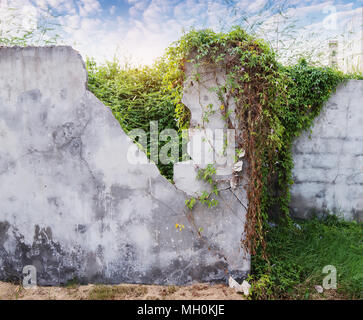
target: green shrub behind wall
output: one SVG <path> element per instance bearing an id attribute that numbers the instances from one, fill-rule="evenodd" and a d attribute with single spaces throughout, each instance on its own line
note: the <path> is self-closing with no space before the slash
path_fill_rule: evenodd
<path id="1" fill-rule="evenodd" d="M 150 156 L 150 121 L 158 121 L 158 126 L 159 132 L 166 128 L 178 130 L 176 120 L 174 115 L 175 111 L 175 105 L 171 94 L 162 89 L 163 76 L 165 72 L 166 65 L 162 60 L 157 62 L 152 67 L 146 66 L 138 68 L 123 66 L 116 60 L 107 63 L 103 65 L 97 65 L 94 60 L 88 59 L 86 63 L 88 72 L 88 88 L 92 92 L 106 105 L 110 107 L 115 117 L 120 123 L 127 134 L 134 129 L 143 129 L 147 134 L 149 143 L 147 155 Z M 159 163 L 158 167 L 162 175 L 171 180 L 173 176 L 173 164 L 166 165 Z M 159 150 L 166 143 L 166 142 L 159 144 Z"/>

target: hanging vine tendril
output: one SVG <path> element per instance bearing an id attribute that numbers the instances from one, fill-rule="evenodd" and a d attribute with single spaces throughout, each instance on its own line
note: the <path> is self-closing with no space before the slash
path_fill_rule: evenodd
<path id="1" fill-rule="evenodd" d="M 289 207 L 292 163 L 291 148 L 292 140 L 303 130 L 309 127 L 332 91 L 345 78 L 342 74 L 331 69 L 311 67 L 304 61 L 293 67 L 284 67 L 278 63 L 275 54 L 265 42 L 249 35 L 239 27 L 235 27 L 228 33 L 216 33 L 211 30 L 190 31 L 168 49 L 166 56 L 169 64 L 169 71 L 164 75 L 165 90 L 172 91 L 176 105 L 176 115 L 180 129 L 189 127 L 190 112 L 181 102 L 186 63 L 192 63 L 196 68 L 212 66 L 222 68 L 226 74 L 226 81 L 216 89 L 223 106 L 222 112 L 229 127 L 241 132 L 242 138 L 237 141 L 237 148 L 245 150 L 248 174 L 247 195 L 249 203 L 247 213 L 244 244 L 251 254 L 255 254 L 257 247 L 262 248 L 262 255 L 266 260 L 264 236 L 269 210 L 278 210 L 281 216 L 288 219 Z M 234 99 L 237 128 L 229 121 L 228 102 L 230 98 Z M 312 85 L 318 88 L 315 93 L 311 93 Z"/>

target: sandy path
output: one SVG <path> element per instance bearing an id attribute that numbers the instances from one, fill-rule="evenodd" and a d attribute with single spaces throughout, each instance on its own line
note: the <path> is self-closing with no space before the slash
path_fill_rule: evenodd
<path id="1" fill-rule="evenodd" d="M 206 300 L 212 299 L 219 300 L 240 300 L 245 298 L 241 294 L 237 294 L 234 290 L 225 285 L 220 284 L 216 285 L 200 284 L 196 284 L 188 286 L 168 286 L 146 285 L 132 285 L 128 284 L 114 285 L 75 285 L 64 287 L 39 287 L 31 289 L 25 289 L 21 286 L 3 282 L 0 282 L 0 300 L 49 300 L 53 299 L 60 300 L 98 299 L 107 300 L 123 300 L 127 299 L 136 300 L 161 300 L 165 299 L 176 300 L 193 300 L 191 299 Z"/>

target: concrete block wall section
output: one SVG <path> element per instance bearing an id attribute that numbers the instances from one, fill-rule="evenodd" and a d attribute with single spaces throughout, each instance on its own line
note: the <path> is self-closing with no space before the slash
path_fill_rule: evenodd
<path id="1" fill-rule="evenodd" d="M 348 220 L 363 221 L 363 80 L 351 80 L 347 83 L 340 85 L 324 107 L 321 114 L 314 122 L 311 133 L 306 131 L 295 141 L 293 149 L 294 166 L 293 173 L 294 183 L 292 189 L 291 209 L 294 216 L 302 218 L 307 218 L 313 215 L 328 212 L 341 216 Z"/>
<path id="2" fill-rule="evenodd" d="M 197 204 L 192 214 L 185 208 L 185 200 L 193 193 L 197 194 L 205 187 L 195 182 L 195 168 L 188 163 L 176 164 L 176 187 L 162 177 L 154 164 L 131 164 L 127 159 L 127 151 L 133 145 L 109 110 L 86 89 L 87 76 L 84 64 L 79 54 L 69 47 L 23 48 L 0 48 L 0 166 L 0 280 L 20 280 L 24 265 L 36 266 L 39 285 L 58 285 L 74 279 L 84 282 L 120 283 L 186 284 L 195 281 L 224 281 L 231 275 L 236 278 L 243 278 L 250 271 L 250 257 L 242 246 L 247 200 L 243 188 L 232 189 L 229 184 L 220 183 L 219 206 L 209 209 Z M 309 217 L 314 212 L 329 211 L 349 219 L 363 220 L 363 119 L 362 115 L 363 81 L 350 81 L 338 88 L 316 120 L 311 133 L 305 132 L 294 143 L 294 180 L 291 207 L 294 216 Z M 193 124 L 197 126 L 204 114 L 199 102 L 219 104 L 207 87 L 216 85 L 206 78 L 197 88 L 186 87 L 184 101 L 191 108 Z M 215 114 L 208 125 L 212 129 L 219 129 L 224 125 Z M 218 173 L 227 174 L 232 173 L 230 166 L 219 167 Z M 185 224 L 185 229 L 177 231 L 174 224 Z M 201 236 L 197 235 L 199 226 L 204 229 Z M 222 80 L 223 74 L 217 73 L 217 79 Z"/>
<path id="3" fill-rule="evenodd" d="M 250 259 L 241 244 L 244 229 L 245 213 L 242 202 L 243 196 L 226 189 L 219 194 L 219 206 L 210 210 L 198 204 L 191 215 L 185 206 L 186 194 L 163 178 L 154 164 L 130 164 L 127 160 L 127 151 L 133 144 L 121 128 L 109 109 L 86 89 L 87 76 L 84 64 L 79 54 L 70 47 L 0 48 L 0 280 L 18 280 L 22 278 L 22 268 L 27 265 L 36 266 L 39 285 L 58 285 L 74 279 L 84 282 L 121 283 L 185 284 L 195 281 L 226 281 L 230 275 L 241 279 L 250 271 Z M 185 229 L 177 231 L 174 224 L 185 224 Z M 202 237 L 198 235 L 198 227 L 203 227 Z"/>

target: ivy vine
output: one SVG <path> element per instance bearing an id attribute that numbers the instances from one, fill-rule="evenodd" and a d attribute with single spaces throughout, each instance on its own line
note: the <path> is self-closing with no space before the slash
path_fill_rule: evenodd
<path id="1" fill-rule="evenodd" d="M 239 27 L 233 27 L 229 33 L 216 33 L 210 29 L 198 31 L 192 30 L 168 48 L 166 56 L 169 64 L 168 72 L 164 76 L 164 86 L 166 91 L 172 94 L 176 106 L 175 113 L 180 129 L 189 128 L 190 112 L 181 102 L 186 63 L 192 63 L 196 71 L 194 80 L 199 81 L 198 69 L 202 67 L 216 66 L 226 71 L 226 82 L 218 87 L 216 91 L 221 102 L 221 110 L 229 128 L 242 132 L 242 139 L 236 142 L 237 151 L 244 150 L 247 162 L 248 178 L 247 195 L 249 202 L 245 230 L 246 237 L 243 243 L 251 254 L 255 254 L 257 248 L 261 248 L 264 256 L 266 223 L 273 210 L 279 218 L 289 222 L 289 207 L 290 197 L 289 188 L 292 183 L 292 142 L 302 131 L 308 129 L 326 101 L 339 84 L 348 77 L 342 73 L 327 67 L 310 66 L 303 58 L 296 66 L 284 66 L 279 63 L 274 52 L 267 43 L 248 34 Z M 235 113 L 237 124 L 236 129 L 230 120 L 229 98 L 233 98 L 236 106 Z M 195 204 L 196 198 L 186 200 L 186 204 L 191 210 Z M 199 200 L 204 201 L 209 198 L 211 193 L 203 193 Z"/>

